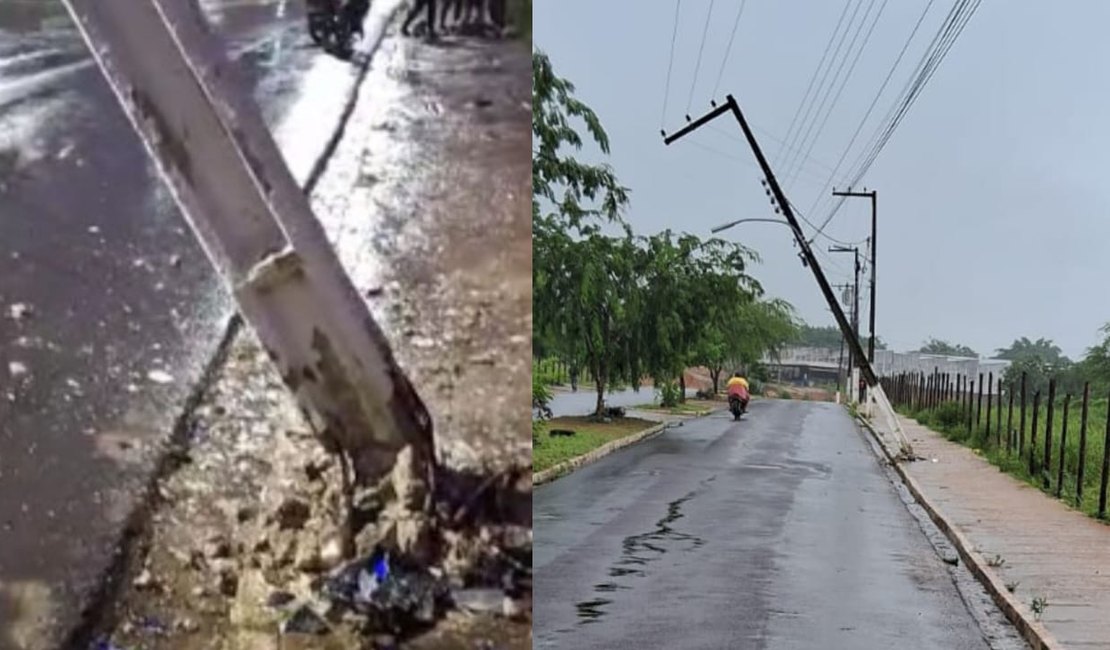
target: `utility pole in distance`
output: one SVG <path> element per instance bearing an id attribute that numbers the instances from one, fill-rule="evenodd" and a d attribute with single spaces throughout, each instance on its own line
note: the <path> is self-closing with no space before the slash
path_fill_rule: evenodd
<path id="1" fill-rule="evenodd" d="M 831 253 L 854 253 L 854 265 L 853 304 L 851 320 L 852 333 L 858 342 L 859 334 L 859 278 L 861 267 L 859 260 L 859 251 L 858 247 L 833 246 L 828 249 Z"/>
<path id="2" fill-rule="evenodd" d="M 850 338 L 856 343 L 854 344 L 861 347 L 859 340 L 859 275 L 861 269 L 859 259 L 859 251 L 858 247 L 832 246 L 828 250 L 833 253 L 854 253 L 854 279 L 852 287 L 851 330 Z M 849 376 L 851 376 L 852 369 L 855 365 L 862 369 L 863 364 L 849 364 Z M 858 386 L 849 386 L 850 394 L 858 393 Z"/>
<path id="3" fill-rule="evenodd" d="M 846 338 L 842 333 L 837 370 L 837 392 L 841 392 L 846 384 L 846 380 L 842 374 L 844 371 L 844 350 Z M 851 284 L 847 283 L 834 285 L 835 289 L 846 291 L 851 288 Z M 849 356 L 849 365 L 851 360 Z M 850 367 L 848 371 L 850 375 Z"/>
<path id="4" fill-rule="evenodd" d="M 664 131 L 664 143 L 668 145 L 727 112 L 731 112 L 741 128 L 750 147 L 765 177 L 765 182 L 773 196 L 774 200 L 791 227 L 801 252 L 803 262 L 811 269 L 828 305 L 832 311 L 843 334 L 847 337 L 851 354 L 856 358 L 868 385 L 873 386 L 879 382 L 856 337 L 847 336 L 851 329 L 830 285 L 801 229 L 793 210 L 761 150 L 750 127 L 745 119 L 735 98 L 731 94 L 726 96 L 726 103 L 718 107 L 715 102 L 710 102 L 715 108 L 668 137 Z"/>
<path id="5" fill-rule="evenodd" d="M 871 218 L 870 257 L 870 304 L 869 327 L 868 358 L 870 362 L 874 364 L 875 338 L 875 322 L 876 264 L 877 246 L 876 242 L 877 232 L 877 190 L 856 192 L 850 190 L 846 192 L 837 192 L 834 187 L 833 195 L 847 197 L 870 197 L 872 210 Z"/>

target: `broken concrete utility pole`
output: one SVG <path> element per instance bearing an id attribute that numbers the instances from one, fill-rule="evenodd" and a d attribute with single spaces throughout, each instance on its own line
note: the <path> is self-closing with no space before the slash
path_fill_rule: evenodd
<path id="1" fill-rule="evenodd" d="M 790 203 L 787 199 L 760 147 L 735 98 L 731 94 L 726 96 L 726 104 L 719 106 L 712 101 L 713 110 L 692 121 L 687 115 L 688 124 L 671 135 L 662 132 L 664 143 L 669 145 L 726 113 L 731 113 L 741 129 L 764 175 L 764 185 L 772 196 L 777 211 L 781 210 L 792 230 L 797 244 L 801 251 L 803 263 L 811 269 L 843 336 L 846 340 L 849 350 L 867 385 L 871 388 L 870 397 L 878 404 L 901 448 L 903 457 L 914 458 L 912 448 L 897 420 L 897 415 L 879 383 L 873 365 L 864 353 L 861 345 L 833 292 L 831 287 L 809 243 L 804 236 Z"/>
<path id="2" fill-rule="evenodd" d="M 211 32 L 195 0 L 64 0 L 108 81 L 213 264 L 225 278 L 247 323 L 253 328 L 327 448 L 344 456 L 344 480 L 350 462 L 357 482 L 372 482 L 390 470 L 402 448 L 411 445 L 418 475 L 430 477 L 434 451 L 431 420 L 423 404 L 396 363 L 387 342 L 340 263 L 308 201 L 296 183 L 237 70 L 224 53 L 223 43 Z"/>
<path id="3" fill-rule="evenodd" d="M 873 370 L 872 366 L 864 356 L 862 348 L 857 338 L 851 335 L 851 327 L 832 291 L 831 287 L 805 237 L 789 203 L 777 181 L 737 103 L 732 95 L 727 95 L 725 105 L 717 106 L 715 102 L 711 102 L 714 109 L 671 135 L 663 133 L 664 143 L 668 145 L 724 114 L 731 112 L 741 128 L 765 177 L 764 183 L 769 186 L 768 191 L 772 193 L 775 202 L 791 227 L 801 251 L 803 262 L 811 269 L 844 337 L 848 340 L 848 347 L 853 358 L 870 386 L 877 385 L 878 379 Z"/>

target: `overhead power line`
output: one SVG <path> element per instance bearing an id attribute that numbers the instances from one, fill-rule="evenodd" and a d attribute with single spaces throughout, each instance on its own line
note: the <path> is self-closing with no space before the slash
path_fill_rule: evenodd
<path id="1" fill-rule="evenodd" d="M 935 0 L 929 0 L 911 32 L 905 41 L 897 57 L 887 73 L 883 81 L 837 162 L 828 180 L 817 196 L 814 203 L 810 208 L 810 213 L 815 212 L 820 202 L 826 198 L 826 194 L 840 169 L 848 153 L 852 150 L 859 135 L 890 81 L 908 49 Z M 839 197 L 841 202 L 847 197 Z"/>
<path id="2" fill-rule="evenodd" d="M 810 116 L 819 96 L 823 94 L 825 83 L 833 66 L 839 57 L 845 40 L 855 21 L 864 0 L 857 0 L 855 6 L 843 32 L 839 36 L 836 46 L 826 68 L 822 73 L 816 90 L 802 114 L 802 119 L 792 137 L 787 139 L 791 146 L 802 146 L 797 141 L 803 130 L 811 124 Z"/>
<path id="3" fill-rule="evenodd" d="M 860 47 L 856 50 L 853 60 L 839 86 L 820 123 L 803 156 L 809 157 L 824 130 L 827 123 L 846 87 L 848 82 L 869 42 L 877 24 L 889 0 L 883 0 L 871 23 Z"/>
<path id="4" fill-rule="evenodd" d="M 729 57 L 734 39 L 736 35 L 743 11 L 746 4 L 746 0 L 741 0 L 725 52 L 711 96 L 715 98 L 718 90 L 721 79 Z"/>
<path id="5" fill-rule="evenodd" d="M 838 22 L 825 47 L 821 59 L 813 73 L 801 100 L 792 118 L 785 135 L 786 140 L 790 140 L 802 109 L 804 107 L 823 66 L 834 41 L 838 33 L 849 8 L 854 0 L 847 0 L 838 20 Z M 781 157 L 776 157 L 776 162 L 781 161 Z"/>
<path id="6" fill-rule="evenodd" d="M 870 168 L 941 63 L 980 5 L 982 0 L 957 0 L 945 21 L 922 58 L 902 94 L 902 98 L 888 113 L 888 118 L 880 128 L 877 136 L 872 139 L 873 145 L 869 147 L 854 166 L 855 171 L 849 178 L 848 187 L 856 186 Z M 844 201 L 835 202 L 833 209 L 821 225 L 822 230 L 835 215 Z"/>
<path id="7" fill-rule="evenodd" d="M 689 113 L 693 97 L 701 62 L 711 17 L 714 4 L 714 0 L 710 0 L 710 4 L 707 12 L 705 24 L 703 30 L 702 38 L 698 53 L 696 64 L 690 90 L 686 112 Z"/>
<path id="8" fill-rule="evenodd" d="M 667 103 L 669 96 L 669 89 L 673 65 L 675 45 L 676 41 L 678 22 L 681 4 L 681 0 L 676 0 L 675 10 L 669 59 L 664 90 L 660 129 L 665 128 Z"/>

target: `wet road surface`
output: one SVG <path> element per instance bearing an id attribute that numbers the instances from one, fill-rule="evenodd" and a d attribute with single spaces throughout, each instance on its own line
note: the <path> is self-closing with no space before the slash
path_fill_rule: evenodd
<path id="1" fill-rule="evenodd" d="M 56 616 L 93 588 L 147 479 L 156 450 L 167 439 L 184 402 L 215 351 L 231 313 L 231 302 L 152 167 L 141 145 L 58 2 L 0 2 L 0 632 L 32 638 Z M 308 46 L 300 3 L 289 0 L 211 1 L 200 3 L 238 62 L 298 179 L 303 180 L 339 117 L 341 106 L 355 79 L 353 66 L 328 58 Z"/>
<path id="2" fill-rule="evenodd" d="M 841 408 L 825 403 L 766 400 L 754 403 L 746 419 L 735 424 L 727 414 L 693 420 L 643 444 L 636 445 L 537 490 L 534 500 L 535 564 L 538 570 L 533 635 L 536 648 L 931 648 L 962 649 L 1015 646 L 1012 630 L 984 629 L 970 610 L 962 599 L 953 576 L 897 492 L 854 423 Z"/>

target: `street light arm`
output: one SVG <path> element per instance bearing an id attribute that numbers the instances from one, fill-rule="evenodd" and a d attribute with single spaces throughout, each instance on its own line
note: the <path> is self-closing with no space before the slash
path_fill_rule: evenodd
<path id="1" fill-rule="evenodd" d="M 742 223 L 751 222 L 763 222 L 780 224 L 792 227 L 790 223 L 784 220 L 768 218 L 745 218 L 720 225 L 711 229 L 711 233 L 715 234 L 727 229 L 731 228 Z"/>

